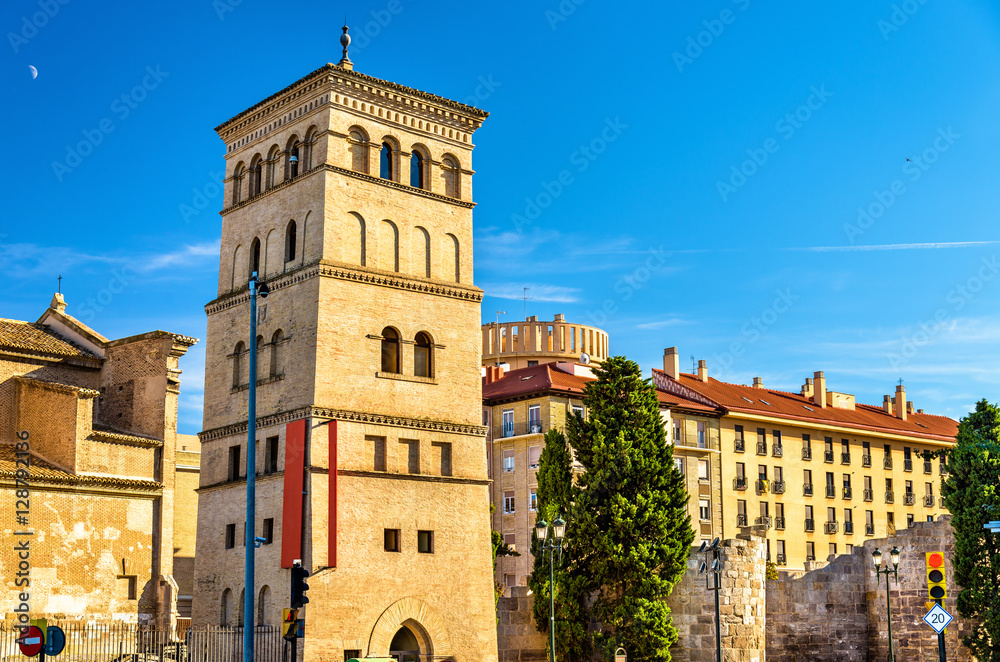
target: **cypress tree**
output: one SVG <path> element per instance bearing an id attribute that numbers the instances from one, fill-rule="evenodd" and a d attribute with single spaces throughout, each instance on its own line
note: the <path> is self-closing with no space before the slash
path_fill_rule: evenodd
<path id="1" fill-rule="evenodd" d="M 976 621 L 978 625 L 962 640 L 973 655 L 982 662 L 1000 662 L 1000 604 L 1000 534 L 993 534 L 982 526 L 988 521 L 1000 519 L 1000 409 L 984 400 L 978 402 L 975 410 L 961 420 L 955 446 L 944 453 L 951 473 L 943 480 L 942 489 L 946 507 L 951 513 L 955 539 L 953 566 L 955 583 L 962 587 L 957 600 L 957 610 L 962 617 Z"/>
<path id="2" fill-rule="evenodd" d="M 670 662 L 670 647 L 678 639 L 665 599 L 684 575 L 694 535 L 687 509 L 688 497 L 682 477 L 675 467 L 660 413 L 655 387 L 641 376 L 639 365 L 623 357 L 612 357 L 593 370 L 599 379 L 586 386 L 584 402 L 588 410 L 587 419 L 571 418 L 568 427 L 568 440 L 584 470 L 572 492 L 574 502 L 569 519 L 564 585 L 556 588 L 567 592 L 567 602 L 576 606 L 577 628 L 587 630 L 592 618 L 600 626 L 590 633 L 595 650 L 607 659 L 618 645 L 625 647 L 634 662 Z"/>

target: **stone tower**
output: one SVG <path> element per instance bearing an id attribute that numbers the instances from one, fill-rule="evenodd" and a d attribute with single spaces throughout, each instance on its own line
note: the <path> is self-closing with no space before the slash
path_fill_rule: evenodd
<path id="1" fill-rule="evenodd" d="M 289 600 L 291 564 L 298 558 L 310 571 L 304 660 L 328 660 L 403 652 L 405 659 L 497 660 L 487 471 L 481 422 L 480 343 L 480 291 L 472 283 L 472 135 L 488 114 L 473 107 L 353 71 L 346 52 L 340 65 L 326 65 L 216 127 L 227 148 L 218 297 L 207 305 L 208 331 L 195 602 L 195 625 L 238 624 L 242 617 L 248 379 L 257 379 L 258 406 L 256 535 L 268 540 L 256 551 L 256 623 L 277 624 Z M 270 287 L 270 297 L 261 301 L 256 342 L 249 340 L 248 274 L 255 268 Z M 247 375 L 249 350 L 258 352 L 258 375 Z"/>

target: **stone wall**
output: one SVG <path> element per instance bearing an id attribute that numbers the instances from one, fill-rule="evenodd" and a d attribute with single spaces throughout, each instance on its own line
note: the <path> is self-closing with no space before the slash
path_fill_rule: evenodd
<path id="1" fill-rule="evenodd" d="M 498 640 L 499 662 L 543 662 L 548 659 L 546 636 L 536 629 L 532 613 L 534 597 L 526 586 L 509 587 L 506 596 L 500 599 L 498 605 Z"/>

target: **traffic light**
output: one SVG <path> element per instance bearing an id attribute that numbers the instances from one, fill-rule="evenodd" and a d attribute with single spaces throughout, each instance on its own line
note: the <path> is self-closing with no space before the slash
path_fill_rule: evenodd
<path id="1" fill-rule="evenodd" d="M 928 552 L 926 555 L 926 572 L 928 588 L 928 595 L 933 600 L 944 600 L 947 596 L 944 553 L 940 552 Z"/>
<path id="2" fill-rule="evenodd" d="M 282 638 L 289 639 L 295 638 L 298 626 L 297 619 L 298 610 L 294 609 L 284 608 L 282 611 Z"/>
<path id="3" fill-rule="evenodd" d="M 290 606 L 294 609 L 303 607 L 309 600 L 305 593 L 309 587 L 305 580 L 310 574 L 301 564 L 295 563 L 291 569 L 291 599 Z"/>

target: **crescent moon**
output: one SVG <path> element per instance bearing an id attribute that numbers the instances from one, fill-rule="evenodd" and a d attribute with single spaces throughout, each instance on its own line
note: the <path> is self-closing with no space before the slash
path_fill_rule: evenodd
<path id="1" fill-rule="evenodd" d="M 37 69 L 33 66 L 29 65 L 29 69 L 31 73 L 32 79 L 38 78 L 37 77 L 38 73 Z"/>

